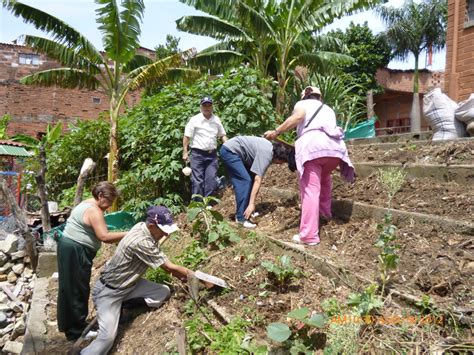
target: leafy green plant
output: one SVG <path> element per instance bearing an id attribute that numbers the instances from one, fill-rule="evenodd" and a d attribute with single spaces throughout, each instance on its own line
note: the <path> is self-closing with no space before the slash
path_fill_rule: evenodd
<path id="1" fill-rule="evenodd" d="M 380 250 L 378 257 L 380 277 L 381 279 L 381 295 L 383 296 L 385 291 L 385 287 L 390 278 L 390 273 L 397 268 L 400 259 L 396 252 L 401 247 L 395 243 L 396 239 L 396 233 L 395 235 L 396 227 L 392 223 L 391 215 L 387 213 L 384 217 L 384 223 L 377 226 L 378 231 L 380 232 L 379 237 L 375 244 Z"/>
<path id="2" fill-rule="evenodd" d="M 361 316 L 369 315 L 372 312 L 382 307 L 383 303 L 380 297 L 376 295 L 376 291 L 378 287 L 376 284 L 373 284 L 368 287 L 361 293 L 353 293 L 349 295 L 347 304 L 354 309 L 357 314 Z"/>
<path id="3" fill-rule="evenodd" d="M 269 261 L 265 261 L 260 264 L 265 269 L 266 269 L 271 278 L 279 288 L 281 288 L 288 284 L 294 279 L 302 276 L 301 271 L 297 268 L 293 267 L 290 256 L 285 255 L 277 257 L 276 264 Z"/>
<path id="4" fill-rule="evenodd" d="M 177 257 L 178 263 L 188 268 L 192 269 L 196 269 L 203 261 L 207 259 L 208 256 L 206 250 L 202 248 L 199 242 L 194 239 L 184 250 L 181 255 Z"/>
<path id="5" fill-rule="evenodd" d="M 77 187 L 78 186 L 74 185 L 71 187 L 63 190 L 59 196 L 58 195 L 59 204 L 59 208 L 62 209 L 73 206 L 73 204 L 76 192 Z M 92 197 L 92 193 L 88 190 L 83 192 L 83 199 L 87 199 Z"/>
<path id="6" fill-rule="evenodd" d="M 216 198 L 211 196 L 205 197 L 198 195 L 194 195 L 202 200 L 199 201 L 195 200 L 190 203 L 188 207 L 187 216 L 188 220 L 193 223 L 192 226 L 192 235 L 197 236 L 203 245 L 213 245 L 221 249 L 230 244 L 240 241 L 240 239 L 237 234 L 224 219 L 222 215 L 218 211 L 214 210 L 209 206 L 211 202 L 216 203 L 220 201 Z"/>
<path id="7" fill-rule="evenodd" d="M 325 299 L 321 302 L 321 306 L 324 312 L 330 317 L 341 314 L 342 308 L 339 302 L 336 298 L 327 298 L 329 299 Z"/>
<path id="8" fill-rule="evenodd" d="M 149 280 L 150 281 L 161 284 L 166 283 L 170 283 L 172 282 L 172 278 L 169 273 L 164 270 L 161 268 L 154 269 L 148 268 L 145 274 L 145 279 Z"/>
<path id="9" fill-rule="evenodd" d="M 6 114 L 4 114 L 0 119 L 0 139 L 4 140 L 8 139 L 7 131 L 9 120 L 10 122 L 11 116 L 7 114 Z"/>
<path id="10" fill-rule="evenodd" d="M 317 314 L 311 314 L 311 311 L 307 307 L 297 309 L 287 314 L 287 317 L 296 320 L 293 332 L 288 325 L 280 322 L 272 323 L 267 326 L 267 336 L 273 340 L 280 343 L 284 343 L 285 346 L 292 354 L 307 353 L 311 355 L 315 341 L 314 336 L 314 330 L 319 329 L 324 327 L 327 321 L 327 316 L 321 313 Z"/>

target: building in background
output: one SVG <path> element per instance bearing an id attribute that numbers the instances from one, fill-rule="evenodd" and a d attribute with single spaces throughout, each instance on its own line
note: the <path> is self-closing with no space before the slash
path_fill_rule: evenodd
<path id="1" fill-rule="evenodd" d="M 451 99 L 457 102 L 467 99 L 471 93 L 474 93 L 474 0 L 448 0 L 448 16 L 446 66 L 445 72 L 446 74 L 445 87 L 445 91 Z"/>
<path id="2" fill-rule="evenodd" d="M 11 117 L 8 128 L 8 134 L 13 135 L 19 133 L 35 136 L 38 132 L 44 132 L 48 123 L 54 124 L 59 121 L 63 122 L 66 129 L 67 123 L 74 122 L 78 119 L 97 119 L 101 113 L 107 112 L 109 108 L 109 100 L 102 90 L 95 91 L 72 89 L 65 89 L 57 87 L 41 87 L 24 85 L 19 82 L 22 77 L 39 71 L 61 67 L 58 63 L 40 54 L 35 53 L 32 49 L 24 46 L 0 43 L 0 116 L 8 113 Z M 139 100 L 139 92 L 132 92 L 127 97 L 127 105 L 135 105 Z M 153 56 L 155 52 L 141 47 L 138 52 L 146 55 Z"/>
<path id="3" fill-rule="evenodd" d="M 377 71 L 376 77 L 377 83 L 383 87 L 384 92 L 374 96 L 374 106 L 375 115 L 379 118 L 376 122 L 376 129 L 377 135 L 392 134 L 410 132 L 410 114 L 413 97 L 413 82 L 414 70 L 397 70 L 384 68 Z M 423 105 L 423 97 L 430 89 L 435 87 L 444 88 L 444 72 L 435 72 L 425 69 L 419 69 L 419 82 L 420 104 Z M 421 131 L 427 131 L 431 129 L 429 125 L 422 117 L 421 126 Z"/>

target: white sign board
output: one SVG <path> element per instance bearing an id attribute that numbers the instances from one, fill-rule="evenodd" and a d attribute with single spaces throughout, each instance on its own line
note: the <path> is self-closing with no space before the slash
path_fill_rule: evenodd
<path id="1" fill-rule="evenodd" d="M 196 278 L 203 281 L 209 282 L 215 285 L 225 288 L 229 288 L 225 281 L 224 280 L 219 278 L 205 273 L 200 271 L 196 271 L 195 274 Z"/>

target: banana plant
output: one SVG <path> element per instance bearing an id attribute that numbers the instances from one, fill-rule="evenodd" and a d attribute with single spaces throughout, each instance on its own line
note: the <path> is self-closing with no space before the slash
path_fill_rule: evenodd
<path id="1" fill-rule="evenodd" d="M 192 49 L 154 61 L 153 59 L 138 53 L 141 30 L 140 26 L 145 8 L 143 0 L 123 0 L 119 3 L 115 0 L 94 0 L 99 6 L 96 10 L 96 21 L 102 34 L 103 52 L 99 51 L 86 37 L 59 18 L 16 0 L 2 0 L 4 7 L 17 17 L 46 33 L 50 38 L 28 35 L 23 35 L 19 40 L 26 45 L 60 63 L 61 67 L 37 72 L 21 79 L 22 84 L 42 86 L 58 86 L 63 88 L 95 90 L 101 88 L 109 98 L 110 138 L 110 150 L 108 158 L 108 181 L 115 182 L 118 177 L 119 148 L 118 143 L 118 118 L 129 92 L 159 83 L 165 84 L 181 80 L 194 80 L 200 73 L 193 69 L 184 67 L 185 63 L 195 53 Z"/>

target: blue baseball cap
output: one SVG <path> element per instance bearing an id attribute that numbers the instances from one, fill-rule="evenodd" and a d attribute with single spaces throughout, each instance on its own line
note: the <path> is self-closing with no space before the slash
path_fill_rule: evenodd
<path id="1" fill-rule="evenodd" d="M 168 208 L 161 206 L 151 206 L 147 211 L 146 223 L 150 224 L 154 224 L 160 228 L 164 233 L 170 234 L 180 229 L 178 227 L 173 221 L 172 215 Z"/>
<path id="2" fill-rule="evenodd" d="M 201 98 L 200 103 L 201 105 L 205 103 L 208 103 L 213 104 L 213 102 L 212 98 L 208 96 L 203 96 L 205 97 Z"/>

